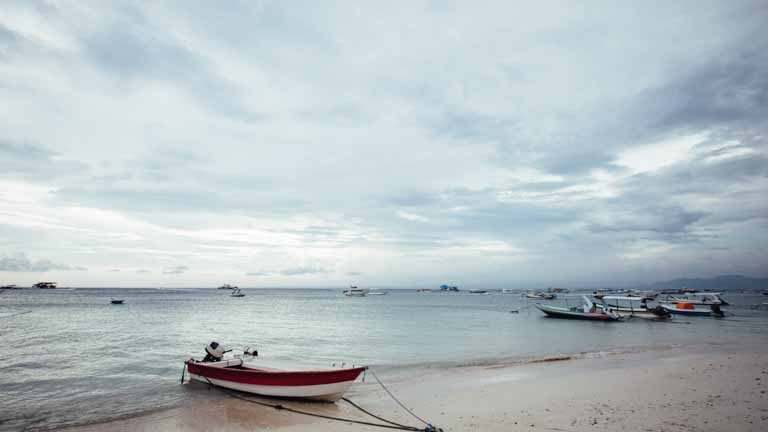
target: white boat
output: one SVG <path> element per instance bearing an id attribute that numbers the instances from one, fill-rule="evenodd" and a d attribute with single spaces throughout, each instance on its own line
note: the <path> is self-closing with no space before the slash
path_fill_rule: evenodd
<path id="1" fill-rule="evenodd" d="M 709 305 L 716 304 L 725 306 L 729 304 L 720 297 L 721 293 L 705 292 L 698 292 L 694 293 L 686 293 L 667 296 L 667 302 L 672 303 L 683 302 L 698 305 Z"/>
<path id="2" fill-rule="evenodd" d="M 623 296 L 604 296 L 600 299 L 603 303 L 595 303 L 596 307 L 602 310 L 610 310 L 624 317 L 634 317 L 648 319 L 670 319 L 670 312 L 659 306 L 650 309 L 647 304 L 647 299 L 643 297 Z"/>
<path id="3" fill-rule="evenodd" d="M 487 290 L 479 289 L 471 289 L 467 291 L 472 294 L 483 294 L 487 293 Z"/>
<path id="4" fill-rule="evenodd" d="M 346 368 L 329 368 L 325 369 L 305 368 L 299 369 L 291 368 L 291 370 L 262 365 L 258 357 L 246 351 L 241 358 L 223 359 L 224 351 L 222 346 L 214 342 L 205 348 L 207 355 L 201 362 L 193 359 L 184 362 L 192 380 L 214 385 L 234 390 L 272 397 L 299 398 L 328 401 L 335 401 L 341 398 L 355 381 L 368 367 L 363 366 Z"/>
<path id="5" fill-rule="evenodd" d="M 219 290 L 233 290 L 238 288 L 237 286 L 233 286 L 229 284 L 225 284 L 217 288 Z"/>
<path id="6" fill-rule="evenodd" d="M 601 321 L 620 321 L 622 316 L 612 311 L 599 310 L 586 296 L 582 296 L 584 304 L 580 306 L 570 307 L 554 306 L 537 303 L 534 305 L 549 317 L 555 318 L 566 319 Z"/>
<path id="7" fill-rule="evenodd" d="M 697 307 L 693 303 L 685 302 L 679 302 L 675 304 L 660 304 L 661 307 L 673 314 L 687 316 L 699 316 L 720 317 L 724 317 L 725 313 L 720 308 L 720 304 L 700 305 Z"/>
<path id="8" fill-rule="evenodd" d="M 364 297 L 368 295 L 370 290 L 363 288 L 359 288 L 356 286 L 352 286 L 348 289 L 343 291 L 344 295 L 350 297 Z"/>
<path id="9" fill-rule="evenodd" d="M 530 299 L 545 300 L 553 300 L 557 298 L 557 295 L 553 293 L 546 293 L 530 291 L 526 293 L 526 298 Z"/>
<path id="10" fill-rule="evenodd" d="M 501 293 L 504 294 L 515 294 L 516 292 L 515 290 L 509 289 L 502 289 Z"/>
<path id="11" fill-rule="evenodd" d="M 388 291 L 369 291 L 367 295 L 371 296 L 382 295 L 387 295 L 388 293 Z"/>
<path id="12" fill-rule="evenodd" d="M 241 290 L 241 289 L 236 287 L 232 289 L 232 293 L 229 295 L 232 297 L 244 297 L 245 295 Z"/>

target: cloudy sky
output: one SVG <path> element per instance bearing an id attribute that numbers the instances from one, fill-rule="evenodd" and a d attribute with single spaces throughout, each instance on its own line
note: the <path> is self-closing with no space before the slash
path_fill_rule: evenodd
<path id="1" fill-rule="evenodd" d="M 0 11 L 0 283 L 28 284 L 53 279 L 66 286 L 213 286 L 227 282 L 244 286 L 435 286 L 445 282 L 464 286 L 531 287 L 642 283 L 680 276 L 711 276 L 727 272 L 764 277 L 768 263 L 768 3 L 764 1 L 589 2 L 427 1 L 378 2 L 252 1 L 209 2 L 3 1 Z"/>

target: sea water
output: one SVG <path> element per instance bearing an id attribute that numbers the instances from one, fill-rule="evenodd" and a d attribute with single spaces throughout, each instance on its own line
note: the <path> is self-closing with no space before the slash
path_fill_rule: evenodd
<path id="1" fill-rule="evenodd" d="M 762 304 L 768 297 L 754 294 L 726 294 L 733 316 L 725 319 L 701 318 L 677 318 L 668 323 L 637 319 L 619 323 L 585 322 L 545 318 L 529 301 L 515 294 L 420 293 L 410 290 L 390 290 L 388 296 L 344 297 L 339 290 L 291 289 L 247 289 L 245 298 L 232 298 L 226 290 L 204 289 L 6 290 L 0 297 L 0 430 L 47 429 L 105 421 L 180 405 L 200 396 L 200 392 L 189 391 L 179 384 L 184 359 L 202 357 L 204 346 L 212 340 L 233 348 L 253 347 L 268 359 L 309 362 L 328 366 L 339 363 L 372 365 L 384 371 L 405 367 L 448 367 L 463 364 L 543 356 L 694 343 L 727 343 L 744 336 L 761 337 L 768 335 L 768 309 Z M 110 298 L 125 299 L 124 305 L 110 305 Z"/>

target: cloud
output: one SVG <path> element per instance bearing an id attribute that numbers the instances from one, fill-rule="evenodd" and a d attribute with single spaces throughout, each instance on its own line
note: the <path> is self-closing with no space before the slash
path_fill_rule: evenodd
<path id="1" fill-rule="evenodd" d="M 4 139 L 0 136 L 0 168 L 5 176 L 11 176 L 35 179 L 46 179 L 82 173 L 86 169 L 86 165 L 80 162 L 66 159 L 57 153 L 38 145 L 27 142 L 21 142 Z"/>
<path id="2" fill-rule="evenodd" d="M 318 267 L 306 266 L 302 266 L 300 267 L 296 267 L 284 269 L 280 271 L 280 274 L 284 276 L 296 276 L 314 274 L 319 274 L 326 273 L 329 271 Z"/>
<path id="3" fill-rule="evenodd" d="M 162 273 L 163 274 L 182 274 L 188 271 L 190 267 L 183 265 L 178 265 L 180 266 L 175 266 L 167 267 L 163 268 Z"/>
<path id="4" fill-rule="evenodd" d="M 38 272 L 61 271 L 87 271 L 87 267 L 73 266 L 55 263 L 50 260 L 46 259 L 31 260 L 22 252 L 12 256 L 4 256 L 0 257 L 0 271 L 9 272 Z"/>
<path id="5" fill-rule="evenodd" d="M 135 273 L 140 274 L 147 274 L 152 272 L 146 269 L 139 269 L 135 271 Z"/>
<path id="6" fill-rule="evenodd" d="M 675 2 L 656 7 L 619 2 L 608 8 L 593 3 L 578 9 L 531 3 L 491 2 L 481 9 L 458 3 L 448 7 L 414 4 L 384 8 L 363 4 L 353 10 L 339 1 L 293 7 L 278 2 L 182 7 L 173 3 L 118 2 L 66 8 L 47 3 L 3 2 L 0 6 L 0 96 L 6 109 L 0 119 L 0 237 L 10 250 L 26 250 L 67 262 L 85 262 L 99 271 L 71 275 L 73 284 L 99 286 L 115 263 L 122 263 L 121 281 L 147 284 L 144 269 L 176 275 L 164 282 L 171 285 L 219 284 L 222 273 L 262 277 L 276 286 L 294 286 L 300 275 L 307 285 L 330 286 L 364 274 L 367 284 L 419 285 L 433 280 L 529 286 L 560 283 L 629 282 L 653 276 L 672 278 L 696 272 L 764 272 L 768 180 L 768 10 L 759 2 Z"/>

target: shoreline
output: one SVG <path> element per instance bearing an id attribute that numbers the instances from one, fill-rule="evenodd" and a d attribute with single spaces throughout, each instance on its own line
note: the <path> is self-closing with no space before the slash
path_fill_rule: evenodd
<path id="1" fill-rule="evenodd" d="M 647 416 L 655 422 L 655 430 L 762 430 L 768 423 L 768 349 L 765 338 L 754 338 L 751 342 L 653 346 L 645 349 L 625 349 L 530 358 L 524 362 L 509 359 L 442 367 L 407 367 L 399 373 L 387 373 L 386 384 L 409 408 L 445 430 L 557 430 L 580 431 L 622 424 L 628 430 L 646 430 Z M 375 428 L 317 419 L 266 408 L 227 396 L 222 392 L 194 382 L 188 390 L 217 392 L 213 398 L 188 400 L 177 407 L 96 423 L 65 428 L 70 432 L 156 430 L 202 431 L 207 430 L 243 431 L 268 429 L 288 432 L 306 430 L 377 430 Z M 358 382 L 346 396 L 385 418 L 408 424 L 417 424 L 393 403 L 370 377 L 364 383 Z M 323 414 L 368 421 L 345 403 L 327 404 L 271 399 L 254 396 L 251 398 Z"/>

